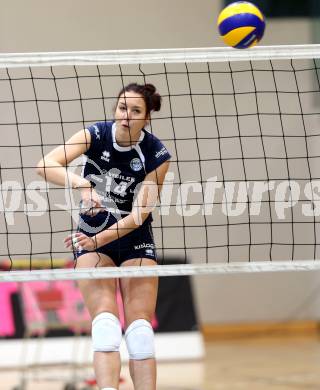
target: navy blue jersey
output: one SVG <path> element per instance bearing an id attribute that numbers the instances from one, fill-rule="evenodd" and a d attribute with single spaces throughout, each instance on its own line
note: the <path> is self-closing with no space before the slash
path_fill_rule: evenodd
<path id="1" fill-rule="evenodd" d="M 144 129 L 142 129 L 140 139 L 135 145 L 124 147 L 117 144 L 115 138 L 116 126 L 114 122 L 99 122 L 87 128 L 91 135 L 91 144 L 86 154 L 87 158 L 82 175 L 89 180 L 95 187 L 95 189 L 102 199 L 102 205 L 111 210 L 115 209 L 121 213 L 125 214 L 131 212 L 134 197 L 139 188 L 138 184 L 142 182 L 147 174 L 154 170 L 171 157 L 166 148 L 158 138 Z"/>

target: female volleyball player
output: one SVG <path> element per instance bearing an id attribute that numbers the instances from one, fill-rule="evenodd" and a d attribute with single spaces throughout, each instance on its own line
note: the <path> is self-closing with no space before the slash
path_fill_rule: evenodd
<path id="1" fill-rule="evenodd" d="M 113 266 L 127 267 L 140 265 L 151 266 L 156 264 L 156 255 L 151 226 L 151 211 L 154 206 L 168 169 L 170 155 L 160 140 L 144 129 L 150 120 L 150 113 L 161 109 L 161 97 L 152 84 L 141 85 L 134 83 L 123 88 L 119 93 L 113 122 L 100 122 L 78 132 L 63 145 L 56 148 L 44 157 L 38 164 L 38 173 L 48 181 L 62 185 L 68 184 L 80 191 L 84 210 L 80 217 L 78 232 L 65 238 L 66 247 L 74 249 L 77 260 L 76 267 Z M 156 369 L 153 330 L 150 323 L 155 311 L 158 282 L 157 278 L 122 278 L 119 282 L 124 306 L 125 320 L 125 338 L 130 360 L 129 367 L 135 390 L 156 390 Z M 104 280 L 83 280 L 78 283 L 92 318 L 92 341 L 94 352 L 94 367 L 99 388 L 105 390 L 119 389 L 120 361 L 119 349 L 122 335 L 116 298 L 117 281 L 113 278 Z M 66 167 L 70 162 L 82 154 L 87 156 L 82 177 L 66 171 Z"/>

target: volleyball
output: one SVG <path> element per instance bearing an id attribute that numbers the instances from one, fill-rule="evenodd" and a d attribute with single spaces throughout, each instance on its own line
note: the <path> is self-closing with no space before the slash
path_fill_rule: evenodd
<path id="1" fill-rule="evenodd" d="M 231 4 L 224 8 L 219 15 L 217 22 L 219 32 L 224 42 L 229 46 L 239 49 L 245 49 L 256 45 L 260 41 L 263 36 L 265 28 L 265 20 L 264 16 L 257 6 L 249 2 L 239 1 Z"/>

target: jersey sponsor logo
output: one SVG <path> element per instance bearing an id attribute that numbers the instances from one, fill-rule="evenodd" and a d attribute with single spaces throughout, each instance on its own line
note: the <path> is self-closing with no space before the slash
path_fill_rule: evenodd
<path id="1" fill-rule="evenodd" d="M 152 250 L 152 252 L 155 247 L 154 244 L 150 243 L 141 243 L 143 244 L 135 245 L 134 248 L 135 250 L 144 249 L 148 250 Z"/>
<path id="2" fill-rule="evenodd" d="M 145 254 L 150 256 L 154 256 L 154 251 L 151 249 L 146 249 L 145 252 Z"/>
<path id="3" fill-rule="evenodd" d="M 141 160 L 139 158 L 135 158 L 130 161 L 130 166 L 133 171 L 140 171 L 143 167 Z"/>
<path id="4" fill-rule="evenodd" d="M 120 171 L 115 169 L 114 170 L 110 169 L 109 171 L 102 172 L 105 174 L 109 177 L 113 178 L 114 179 L 118 179 L 132 183 L 135 181 L 135 178 L 131 176 L 123 175 L 122 175 Z"/>
<path id="5" fill-rule="evenodd" d="M 108 162 L 110 161 L 110 152 L 105 150 L 105 152 L 104 150 L 100 158 L 105 161 Z"/>
<path id="6" fill-rule="evenodd" d="M 168 152 L 166 148 L 165 147 L 161 147 L 163 148 L 161 149 L 155 154 L 155 158 L 158 158 L 164 155 L 168 154 Z"/>

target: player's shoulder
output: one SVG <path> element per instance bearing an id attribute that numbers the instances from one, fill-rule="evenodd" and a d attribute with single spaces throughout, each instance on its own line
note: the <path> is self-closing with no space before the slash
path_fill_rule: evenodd
<path id="1" fill-rule="evenodd" d="M 148 147 L 154 146 L 155 145 L 162 144 L 161 140 L 154 134 L 144 129 L 143 128 L 144 134 L 143 143 Z"/>
<path id="2" fill-rule="evenodd" d="M 158 167 L 163 162 L 171 158 L 171 156 L 165 145 L 163 143 L 156 135 L 144 130 L 145 133 L 143 141 L 143 151 L 146 156 L 146 171 L 149 172 Z"/>
<path id="3" fill-rule="evenodd" d="M 111 121 L 102 121 L 91 124 L 85 128 L 90 132 L 91 138 L 91 140 L 93 143 L 102 141 L 107 142 L 110 137 L 110 136 L 112 129 L 113 122 Z"/>
<path id="4" fill-rule="evenodd" d="M 96 134 L 109 132 L 111 131 L 113 122 L 109 121 L 100 121 L 95 123 L 94 123 L 87 126 L 86 128 L 91 132 L 95 132 Z"/>
<path id="5" fill-rule="evenodd" d="M 101 148 L 111 142 L 111 137 L 110 137 L 112 126 L 112 122 L 106 121 L 97 122 L 89 125 L 90 126 L 86 126 L 87 131 L 89 131 L 91 138 L 90 147 L 87 152 L 87 154 L 97 153 L 95 152 L 101 151 Z"/>

